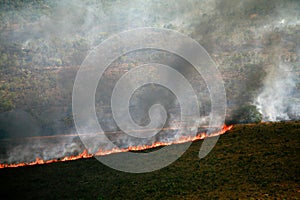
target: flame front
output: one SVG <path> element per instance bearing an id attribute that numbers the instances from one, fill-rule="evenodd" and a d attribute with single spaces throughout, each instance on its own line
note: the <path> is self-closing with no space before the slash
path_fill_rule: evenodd
<path id="1" fill-rule="evenodd" d="M 110 154 L 114 153 L 118 153 L 132 151 L 137 151 L 149 149 L 157 147 L 170 145 L 175 144 L 179 144 L 192 141 L 201 140 L 207 137 L 213 137 L 219 135 L 221 135 L 228 131 L 232 129 L 233 125 L 228 126 L 224 125 L 222 129 L 218 132 L 212 134 L 208 136 L 206 133 L 200 133 L 193 137 L 189 136 L 190 137 L 181 137 L 179 140 L 171 142 L 156 142 L 151 145 L 131 146 L 127 148 L 122 149 L 116 148 L 110 150 L 106 150 L 104 151 L 100 149 L 94 154 L 90 154 L 86 149 L 81 153 L 79 155 L 73 156 L 67 156 L 63 158 L 59 159 L 44 160 L 36 157 L 36 161 L 31 162 L 27 163 L 25 162 L 13 164 L 0 164 L 0 168 L 10 168 L 26 166 L 47 164 L 51 163 L 68 161 L 81 159 L 84 158 L 90 158 L 94 156 L 101 156 Z"/>

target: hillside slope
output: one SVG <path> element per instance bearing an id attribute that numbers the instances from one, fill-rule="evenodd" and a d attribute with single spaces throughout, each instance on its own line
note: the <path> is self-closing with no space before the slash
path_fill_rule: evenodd
<path id="1" fill-rule="evenodd" d="M 266 123 L 254 125 L 237 125 L 229 132 L 221 136 L 217 144 L 209 155 L 200 161 L 197 156 L 202 141 L 194 142 L 185 154 L 178 160 L 166 168 L 151 173 L 141 174 L 132 174 L 116 171 L 105 166 L 93 158 L 67 162 L 36 166 L 7 169 L 0 169 L 1 186 L 0 195 L 15 199 L 123 199 L 217 199 L 221 198 L 234 199 L 300 199 L 299 146 L 300 122 L 283 122 L 281 123 Z"/>

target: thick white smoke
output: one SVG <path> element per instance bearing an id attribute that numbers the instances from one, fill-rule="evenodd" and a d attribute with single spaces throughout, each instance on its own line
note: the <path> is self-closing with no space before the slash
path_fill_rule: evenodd
<path id="1" fill-rule="evenodd" d="M 73 155 L 77 155 L 85 149 L 79 139 L 73 136 L 59 136 L 57 137 L 52 137 L 46 138 L 48 137 L 29 138 L 21 140 L 10 140 L 6 141 L 5 146 L 7 146 L 7 153 L 1 157 L 0 162 L 3 163 L 9 163 L 30 162 L 35 161 L 37 158 L 45 160 L 56 159 L 60 159 L 64 157 Z"/>
<path id="2" fill-rule="evenodd" d="M 264 80 L 260 93 L 255 100 L 255 104 L 263 117 L 263 121 L 299 120 L 300 116 L 300 90 L 299 85 L 300 81 L 299 48 L 299 35 L 290 34 L 299 29 L 300 21 L 300 14 L 295 10 L 300 5 L 292 2 L 286 7 L 281 6 L 276 9 L 277 15 L 272 18 L 268 23 L 257 29 L 256 35 L 259 39 L 258 44 L 263 47 L 263 51 L 268 52 L 268 58 L 264 63 L 264 67 L 267 74 Z"/>
<path id="3" fill-rule="evenodd" d="M 234 51 L 256 51 L 257 59 L 251 63 L 247 56 L 243 57 L 241 65 L 252 64 L 262 65 L 267 73 L 260 93 L 254 97 L 255 104 L 263 115 L 263 121 L 271 121 L 300 119 L 300 77 L 299 60 L 300 50 L 299 37 L 295 36 L 299 31 L 300 20 L 299 9 L 299 1 L 271 1 L 249 0 L 242 1 L 192 0 L 182 1 L 172 0 L 167 2 L 159 0 L 155 1 L 148 0 L 142 1 L 135 0 L 131 1 L 76 1 L 51 1 L 50 7 L 44 6 L 36 10 L 32 10 L 31 14 L 35 20 L 29 20 L 22 12 L 26 13 L 27 8 L 13 11 L 6 11 L 2 13 L 8 24 L 0 25 L 0 27 L 7 26 L 11 29 L 9 33 L 1 35 L 1 39 L 22 45 L 23 52 L 28 52 L 32 54 L 32 63 L 37 65 L 46 63 L 45 67 L 51 64 L 64 66 L 80 64 L 84 58 L 87 51 L 95 47 L 112 34 L 133 28 L 148 26 L 175 29 L 192 37 L 201 43 L 217 61 L 220 66 L 220 70 L 229 68 L 232 63 L 226 64 L 226 58 L 236 65 L 240 64 L 234 58 Z M 64 140 L 51 144 L 36 140 L 34 144 L 30 142 L 8 148 L 8 159 L 2 162 L 32 161 L 37 157 L 44 159 L 58 158 L 82 152 L 82 145 L 72 140 Z M 170 113 L 168 121 L 170 129 L 159 135 L 155 140 L 166 141 L 177 139 L 175 130 L 179 127 L 177 115 Z M 118 129 L 114 122 L 104 112 L 99 114 L 99 120 L 106 131 L 116 132 Z M 114 137 L 116 143 L 123 147 L 130 145 L 142 144 L 140 140 L 134 140 L 122 135 Z M 280 57 L 288 50 L 292 49 L 294 54 L 299 55 L 287 62 Z M 48 118 L 60 118 L 65 114 L 62 109 L 56 113 L 43 111 Z M 137 122 L 142 124 L 147 122 L 142 116 L 145 110 L 139 110 L 135 113 Z M 233 88 L 234 93 L 244 93 L 249 92 L 238 86 Z M 207 124 L 208 118 L 193 119 L 203 125 Z M 205 89 L 198 87 L 199 96 Z M 143 140 L 144 144 L 148 144 L 154 141 Z M 35 133 L 30 135 L 37 135 L 40 129 L 36 128 Z M 83 53 L 77 55 L 76 47 Z M 72 59 L 77 61 L 73 63 L 67 63 Z M 204 109 L 207 116 L 210 109 Z M 279 34 L 279 42 L 275 45 L 277 38 Z M 296 45 L 295 49 L 287 47 Z M 20 135 L 27 136 L 23 131 Z M 194 79 L 190 72 L 190 79 Z M 91 149 L 92 153 L 98 149 Z M 268 33 L 271 37 L 265 37 Z M 97 141 L 91 141 L 96 145 Z M 270 9 L 277 6 L 277 9 Z"/>
<path id="4" fill-rule="evenodd" d="M 300 102 L 295 101 L 291 98 L 296 92 L 296 82 L 297 78 L 290 67 L 286 64 L 282 63 L 276 67 L 272 68 L 265 79 L 263 91 L 258 95 L 256 104 L 259 110 L 263 116 L 263 121 L 272 121 L 291 120 L 289 115 L 294 114 L 296 118 L 300 116 L 299 110 L 294 110 L 300 106 Z M 293 113 L 290 113 L 291 108 L 293 111 Z"/>

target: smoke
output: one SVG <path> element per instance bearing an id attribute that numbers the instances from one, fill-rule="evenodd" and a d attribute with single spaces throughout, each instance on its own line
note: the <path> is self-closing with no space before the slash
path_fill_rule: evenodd
<path id="1" fill-rule="evenodd" d="M 293 34 L 293 31 L 298 30 L 299 32 L 300 22 L 300 14 L 296 11 L 300 8 L 300 4 L 293 2 L 288 2 L 290 3 L 284 6 L 281 4 L 277 5 L 275 11 L 277 14 L 266 24 L 257 29 L 256 38 L 260 38 L 256 42 L 263 47 L 262 52 L 268 52 L 268 58 L 264 63 L 267 74 L 263 82 L 263 87 L 259 89 L 261 91 L 255 100 L 254 103 L 263 117 L 263 121 L 300 120 L 300 103 L 299 99 L 300 95 L 300 90 L 299 86 L 300 80 L 299 54 L 300 50 L 299 45 L 299 34 Z"/>
<path id="2" fill-rule="evenodd" d="M 263 116 L 263 121 L 296 120 L 300 118 L 300 74 L 299 63 L 300 47 L 299 28 L 300 24 L 299 7 L 299 2 L 295 1 L 268 0 L 222 1 L 207 0 L 167 1 L 153 0 L 137 1 L 90 1 L 86 0 L 62 1 L 54 1 L 41 1 L 42 3 L 34 6 L 24 3 L 22 7 L 17 9 L 1 9 L 2 23 L 0 27 L 0 39 L 8 43 L 20 45 L 25 57 L 16 58 L 24 63 L 19 66 L 31 69 L 31 76 L 34 81 L 27 83 L 34 85 L 36 96 L 24 89 L 16 91 L 23 94 L 17 99 L 23 105 L 16 105 L 18 109 L 22 109 L 34 114 L 34 118 L 26 116 L 12 124 L 0 116 L 1 121 L 7 133 L 4 137 L 15 135 L 17 137 L 45 135 L 45 127 L 52 127 L 51 134 L 70 133 L 64 129 L 61 120 L 70 111 L 72 86 L 75 74 L 68 71 L 54 76 L 54 81 L 49 83 L 45 75 L 38 71 L 34 74 L 33 68 L 60 66 L 66 67 L 73 66 L 79 66 L 88 52 L 114 33 L 138 27 L 162 27 L 177 30 L 190 36 L 204 46 L 217 63 L 225 81 L 229 101 L 232 107 L 239 106 L 249 102 L 255 104 Z M 130 145 L 149 144 L 155 140 L 166 141 L 176 140 L 176 131 L 179 127 L 179 114 L 178 103 L 173 95 L 164 89 L 152 86 L 140 89 L 132 98 L 130 110 L 136 124 L 145 125 L 149 123 L 148 111 L 152 104 L 160 103 L 165 107 L 168 113 L 168 119 L 165 126 L 171 129 L 159 133 L 156 138 L 140 140 L 125 136 L 120 133 L 117 125 L 112 118 L 109 106 L 113 86 L 120 76 L 137 65 L 152 62 L 162 63 L 173 67 L 189 79 L 198 96 L 201 103 L 201 117 L 193 120 L 202 125 L 208 124 L 210 108 L 209 94 L 203 80 L 198 80 L 186 62 L 177 58 L 169 57 L 164 54 L 139 52 L 135 54 L 122 57 L 110 66 L 108 77 L 99 82 L 98 93 L 102 95 L 104 99 L 97 99 L 96 93 L 96 108 L 99 121 L 104 130 L 116 134 L 107 134 L 119 147 L 123 148 Z M 82 144 L 73 137 L 50 143 L 35 139 L 31 141 L 27 140 L 22 144 L 7 145 L 7 162 L 30 161 L 38 157 L 45 159 L 58 158 L 82 152 Z M 88 150 L 92 153 L 96 151 L 102 139 L 88 141 L 95 147 Z M 48 84 L 44 87 L 38 85 L 42 82 Z M 266 76 L 262 77 L 262 72 L 266 72 Z M 47 105 L 39 108 L 38 104 Z M 25 95 L 31 97 L 22 99 Z"/>
<path id="3" fill-rule="evenodd" d="M 300 102 L 294 101 L 293 98 L 297 98 L 297 94 L 300 94 L 296 87 L 297 79 L 299 79 L 288 65 L 281 62 L 277 67 L 273 67 L 267 76 L 264 82 L 264 86 L 262 91 L 257 98 L 256 104 L 260 112 L 262 113 L 264 121 L 274 121 L 289 120 L 292 118 L 296 118 L 300 117 L 300 109 L 299 111 Z M 291 117 L 289 116 L 294 115 Z"/>
<path id="4" fill-rule="evenodd" d="M 9 163 L 30 162 L 34 161 L 38 158 L 45 160 L 55 159 L 59 159 L 63 158 L 67 156 L 72 156 L 77 155 L 84 151 L 84 147 L 77 136 L 66 136 L 49 137 L 33 137 L 24 139 L 14 140 L 6 140 L 4 144 L 3 144 L 7 150 L 7 151 L 4 155 L 1 151 L 0 163 Z"/>

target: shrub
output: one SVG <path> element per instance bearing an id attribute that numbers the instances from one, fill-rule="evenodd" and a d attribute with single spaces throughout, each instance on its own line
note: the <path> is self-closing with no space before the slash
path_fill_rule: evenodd
<path id="1" fill-rule="evenodd" d="M 256 105 L 246 104 L 232 111 L 230 116 L 226 123 L 230 124 L 243 123 L 257 123 L 261 122 L 262 118 L 262 114 L 258 111 Z"/>

